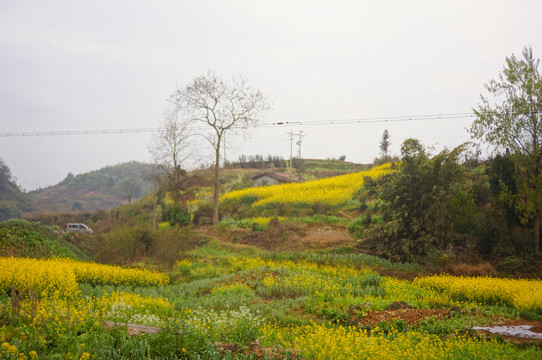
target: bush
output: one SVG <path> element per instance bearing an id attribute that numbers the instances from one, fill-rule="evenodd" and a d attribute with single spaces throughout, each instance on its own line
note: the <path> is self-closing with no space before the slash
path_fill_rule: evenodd
<path id="1" fill-rule="evenodd" d="M 194 212 L 193 217 L 193 223 L 196 225 L 201 225 L 210 224 L 212 223 L 213 211 L 212 206 L 211 204 L 203 203 L 205 204 L 200 204 L 199 208 Z"/>
<path id="2" fill-rule="evenodd" d="M 177 260 L 179 260 L 181 251 L 191 250 L 200 244 L 200 240 L 192 235 L 191 231 L 186 227 L 184 228 L 166 228 L 154 233 L 155 237 L 153 252 L 153 256 L 156 263 L 170 267 L 174 265 Z"/>
<path id="3" fill-rule="evenodd" d="M 164 213 L 164 220 L 168 221 L 172 226 L 185 226 L 189 224 L 191 219 L 191 216 L 189 212 L 185 210 L 178 204 L 174 204 L 165 208 Z"/>
<path id="4" fill-rule="evenodd" d="M 150 230 L 140 227 L 133 227 L 121 226 L 108 233 L 101 236 L 98 248 L 96 260 L 103 263 L 122 265 L 126 265 L 137 260 L 138 258 L 148 254 L 152 247 L 153 239 Z"/>

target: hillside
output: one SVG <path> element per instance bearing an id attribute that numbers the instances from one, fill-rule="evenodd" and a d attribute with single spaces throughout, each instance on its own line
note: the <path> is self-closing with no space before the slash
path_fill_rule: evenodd
<path id="1" fill-rule="evenodd" d="M 63 181 L 56 185 L 34 191 L 29 193 L 32 203 L 32 212 L 38 212 L 92 211 L 96 209 L 112 209 L 120 204 L 141 198 L 152 190 L 152 183 L 145 177 L 152 172 L 152 165 L 135 161 L 113 166 L 108 166 L 98 170 L 78 175 L 69 174 Z"/>
<path id="2" fill-rule="evenodd" d="M 27 194 L 21 191 L 12 175 L 8 166 L 0 159 L 0 222 L 12 218 L 20 216 L 23 211 L 28 211 L 30 208 L 30 200 Z"/>
<path id="3" fill-rule="evenodd" d="M 61 230 L 57 228 L 23 220 L 13 219 L 0 223 L 0 256 L 5 257 L 20 257 L 39 258 L 66 257 L 75 258 L 76 256 L 70 248 L 79 252 L 76 248 L 63 239 Z"/>

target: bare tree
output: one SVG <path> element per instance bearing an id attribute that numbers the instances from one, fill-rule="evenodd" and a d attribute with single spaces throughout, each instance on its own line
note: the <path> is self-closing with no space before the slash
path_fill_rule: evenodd
<path id="1" fill-rule="evenodd" d="M 219 191 L 219 172 L 221 144 L 227 131 L 244 130 L 257 122 L 262 112 L 270 108 L 262 93 L 258 90 L 248 86 L 244 78 L 235 79 L 230 83 L 224 81 L 211 72 L 195 78 L 185 87 L 177 89 L 171 96 L 171 100 L 176 106 L 178 112 L 183 114 L 186 119 L 193 123 L 201 124 L 210 131 L 201 130 L 198 134 L 204 136 L 214 149 L 215 157 L 213 184 L 214 189 L 213 206 L 213 223 L 217 223 L 219 219 L 218 209 Z"/>
<path id="2" fill-rule="evenodd" d="M 141 190 L 141 186 L 135 181 L 131 179 L 123 179 L 118 185 L 121 196 L 127 199 L 129 204 L 131 204 L 131 201 L 134 196 Z"/>
<path id="3" fill-rule="evenodd" d="M 180 199 L 186 172 L 183 167 L 186 162 L 194 153 L 194 144 L 190 141 L 191 134 L 188 128 L 189 123 L 179 118 L 179 113 L 166 108 L 161 126 L 163 130 L 155 134 L 148 148 L 159 171 L 161 172 L 166 185 L 172 196 L 175 203 L 179 203 Z"/>

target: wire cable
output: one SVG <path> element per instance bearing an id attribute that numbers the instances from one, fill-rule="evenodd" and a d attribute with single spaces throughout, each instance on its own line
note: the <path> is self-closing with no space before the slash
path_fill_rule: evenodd
<path id="1" fill-rule="evenodd" d="M 419 115 L 396 116 L 380 117 L 369 117 L 338 119 L 310 120 L 302 121 L 286 121 L 264 122 L 249 125 L 250 128 L 263 128 L 278 127 L 307 126 L 340 125 L 376 123 L 387 123 L 417 121 L 437 121 L 474 118 L 476 114 L 472 112 L 465 112 L 463 113 L 451 113 L 441 114 Z M 89 135 L 115 134 L 147 133 L 164 131 L 164 128 L 130 128 L 126 129 L 112 129 L 90 130 L 54 131 L 47 131 L 39 132 L 35 131 L 25 132 L 12 132 L 0 133 L 0 137 L 27 137 L 50 136 Z M 192 130 L 205 130 L 209 128 L 208 126 L 196 126 L 189 129 Z M 242 129 L 242 126 L 233 126 L 234 129 Z M 542 113 L 538 110 L 537 114 Z"/>

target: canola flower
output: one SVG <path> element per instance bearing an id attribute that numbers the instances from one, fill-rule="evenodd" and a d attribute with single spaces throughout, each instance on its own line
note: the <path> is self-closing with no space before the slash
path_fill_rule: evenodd
<path id="1" fill-rule="evenodd" d="M 158 326 L 162 325 L 162 320 L 159 315 L 170 315 L 173 311 L 173 306 L 166 298 L 150 296 L 144 297 L 137 294 L 116 291 L 95 300 L 95 306 L 101 313 L 106 320 L 120 322 L 133 323 L 143 325 Z"/>
<path id="2" fill-rule="evenodd" d="M 276 271 L 278 273 L 270 273 L 263 278 L 264 285 L 273 292 L 280 294 L 301 295 L 315 293 L 333 293 L 337 295 L 356 295 L 361 291 L 367 281 L 378 282 L 380 278 L 377 272 L 369 268 L 364 267 L 358 268 L 342 265 L 333 266 L 320 264 L 303 260 L 295 262 L 290 260 L 264 260 L 260 258 L 233 258 L 231 262 L 233 266 L 244 270 L 259 269 L 263 268 Z"/>
<path id="3" fill-rule="evenodd" d="M 139 312 L 156 313 L 162 314 L 171 312 L 174 308 L 168 299 L 161 297 L 147 296 L 145 297 L 138 294 L 115 291 L 95 300 L 98 308 L 107 313 L 112 308 L 113 308 L 119 304 L 124 304 Z"/>
<path id="4" fill-rule="evenodd" d="M 8 294 L 13 290 L 26 293 L 33 292 L 40 297 L 44 297 L 48 296 L 52 297 L 60 295 L 67 296 L 74 296 L 79 292 L 76 277 L 72 267 L 73 260 L 60 259 L 44 260 L 25 258 L 6 258 L 0 257 L 0 293 Z"/>
<path id="5" fill-rule="evenodd" d="M 57 331 L 67 331 L 67 329 L 79 326 L 83 324 L 94 322 L 98 315 L 94 309 L 95 307 L 85 299 L 79 298 L 71 298 L 64 297 L 60 298 L 44 298 L 39 300 L 25 300 L 21 302 L 19 317 L 30 322 L 34 328 L 46 328 L 54 325 Z M 14 311 L 14 309 L 9 310 Z"/>
<path id="6" fill-rule="evenodd" d="M 310 181 L 303 183 L 293 183 L 263 187 L 249 188 L 231 192 L 224 194 L 220 199 L 222 204 L 230 203 L 235 205 L 241 203 L 250 203 L 253 208 L 260 208 L 268 205 L 282 203 L 282 204 L 305 205 L 325 204 L 332 206 L 339 206 L 354 198 L 357 193 L 362 187 L 364 183 L 364 177 L 376 178 L 392 172 L 391 164 L 385 164 L 365 171 L 344 175 Z"/>
<path id="7" fill-rule="evenodd" d="M 13 315 L 16 310 L 18 318 L 23 322 L 35 329 L 50 329 L 54 327 L 56 333 L 65 333 L 78 328 L 87 329 L 97 327 L 101 328 L 104 321 L 124 322 L 144 325 L 159 326 L 163 325 L 163 318 L 170 317 L 173 312 L 173 307 L 166 298 L 149 296 L 145 297 L 137 294 L 121 292 L 113 292 L 98 298 L 66 298 L 22 299 L 17 309 L 10 302 L 4 310 Z"/>
<path id="8" fill-rule="evenodd" d="M 153 286 L 163 286 L 169 284 L 169 279 L 167 275 L 161 273 L 143 269 L 127 269 L 116 266 L 103 265 L 99 264 L 73 261 L 73 268 L 78 283 L 86 283 L 94 285 L 114 285 Z"/>
<path id="9" fill-rule="evenodd" d="M 28 354 L 28 356 L 25 355 L 24 352 L 20 352 L 17 346 L 13 345 L 8 342 L 3 342 L 0 346 L 0 359 L 11 359 L 24 360 L 28 359 L 31 360 L 35 360 L 39 359 L 37 352 L 32 350 Z"/>
<path id="10" fill-rule="evenodd" d="M 417 307 L 441 308 L 446 307 L 457 306 L 465 308 L 473 308 L 479 305 L 474 299 L 458 298 L 454 298 L 447 292 L 421 285 L 417 281 L 412 282 L 389 277 L 384 277 L 380 285 L 384 290 L 384 296 L 390 303 L 399 299 Z"/>
<path id="11" fill-rule="evenodd" d="M 161 286 L 169 283 L 169 278 L 163 274 L 146 270 L 130 269 L 124 269 L 120 267 L 81 262 L 70 259 L 46 259 L 12 258 L 0 257 L 0 293 L 8 294 L 13 290 L 26 293 L 32 292 L 41 297 L 74 296 L 79 293 L 78 284 L 83 283 L 107 285 Z"/>
<path id="12" fill-rule="evenodd" d="M 542 313 L 542 281 L 533 279 L 512 279 L 485 277 L 460 277 L 444 275 L 429 276 L 416 278 L 413 283 L 417 286 L 432 289 L 439 292 L 443 292 L 453 299 L 461 301 L 471 301 L 491 305 L 500 305 L 511 306 L 519 310 L 527 310 Z"/>
<path id="13" fill-rule="evenodd" d="M 465 358 L 486 359 L 538 359 L 542 355 L 542 351 L 534 347 L 527 350 L 522 350 L 512 345 L 500 343 L 496 340 L 479 340 L 455 333 L 449 339 L 445 340 L 436 335 L 423 332 L 413 331 L 404 333 L 395 331 L 387 335 L 377 333 L 378 329 L 369 332 L 353 327 L 333 326 L 329 324 L 318 324 L 312 323 L 305 326 L 296 326 L 282 327 L 272 324 L 268 324 L 262 327 L 262 335 L 266 342 L 279 345 L 299 355 L 304 359 L 334 360 L 369 359 L 451 359 Z"/>

